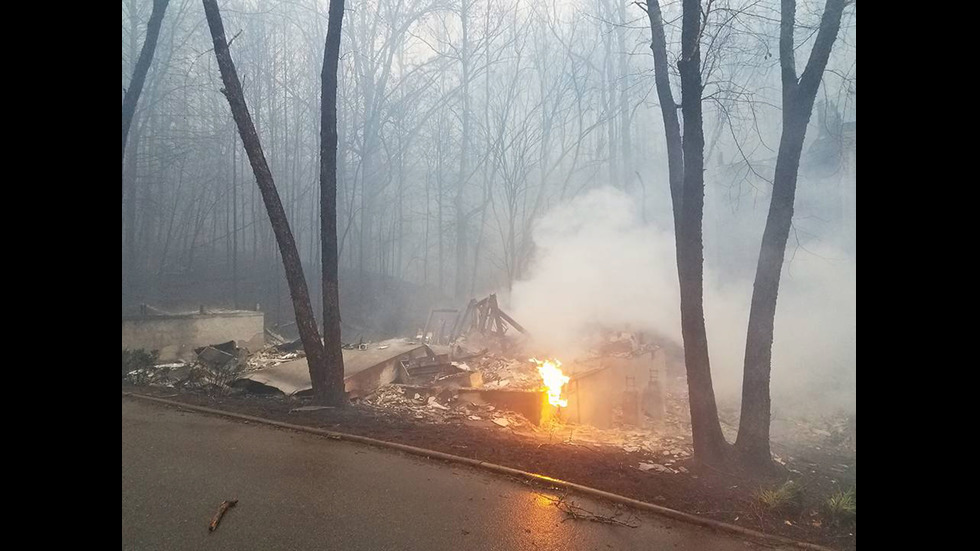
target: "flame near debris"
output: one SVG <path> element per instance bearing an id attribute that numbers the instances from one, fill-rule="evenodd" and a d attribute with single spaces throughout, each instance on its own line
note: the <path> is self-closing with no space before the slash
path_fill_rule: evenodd
<path id="1" fill-rule="evenodd" d="M 534 358 L 528 359 L 537 365 L 539 373 L 543 379 L 545 388 L 547 391 L 549 403 L 554 406 L 563 407 L 567 407 L 568 403 L 566 399 L 561 398 L 561 388 L 570 381 L 570 377 L 564 374 L 560 368 L 561 364 L 560 360 L 554 359 L 540 361 Z"/>

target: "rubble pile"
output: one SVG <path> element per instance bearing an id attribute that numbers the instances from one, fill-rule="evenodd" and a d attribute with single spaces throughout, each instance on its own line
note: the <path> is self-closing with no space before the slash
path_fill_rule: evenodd
<path id="1" fill-rule="evenodd" d="M 621 408 L 615 408 L 612 426 L 604 428 L 572 423 L 561 411 L 538 427 L 521 414 L 488 404 L 474 404 L 458 398 L 472 391 L 460 392 L 458 388 L 439 386 L 448 376 L 441 376 L 417 385 L 392 384 L 382 387 L 358 402 L 360 406 L 388 414 L 409 416 L 424 422 L 465 424 L 499 430 L 504 429 L 536 437 L 548 442 L 597 448 L 615 448 L 637 456 L 638 469 L 664 473 L 683 474 L 688 470 L 679 463 L 693 455 L 687 401 L 687 390 L 683 377 L 671 381 L 665 394 L 665 417 L 659 420 L 643 417 L 637 425 L 626 422 Z M 537 391 L 542 388 L 542 379 L 536 364 L 521 355 L 486 351 L 481 354 L 472 352 L 463 343 L 451 347 L 451 357 L 467 357 L 466 362 L 452 361 L 451 366 L 461 372 L 480 374 L 483 382 L 482 390 Z M 650 343 L 644 343 L 629 334 L 614 334 L 594 348 L 591 357 L 596 358 L 622 357 L 628 358 L 641 356 L 656 348 Z"/>
<path id="2" fill-rule="evenodd" d="M 536 432 L 540 430 L 519 413 L 502 410 L 490 404 L 477 404 L 459 399 L 451 389 L 438 389 L 399 384 L 392 384 L 378 388 L 375 392 L 356 401 L 357 406 L 389 414 L 407 415 L 416 419 L 442 423 L 456 423 L 483 426 L 494 426 L 532 432 Z"/>
<path id="3" fill-rule="evenodd" d="M 507 358 L 491 352 L 478 359 L 470 360 L 474 369 L 482 373 L 484 388 L 506 388 L 514 390 L 535 390 L 541 387 L 541 379 L 535 364 L 525 359 Z"/>
<path id="4" fill-rule="evenodd" d="M 130 371 L 125 374 L 123 379 L 129 383 L 141 386 L 162 386 L 172 388 L 191 378 L 192 365 L 181 361 L 168 363 L 158 364 L 138 368 Z"/>
<path id="5" fill-rule="evenodd" d="M 391 339 L 377 343 L 344 344 L 347 393 L 355 407 L 432 424 L 455 424 L 509 431 L 541 439 L 543 443 L 617 449 L 629 455 L 640 472 L 687 474 L 684 461 L 693 456 L 687 386 L 684 376 L 667 377 L 667 355 L 657 342 L 635 332 L 596 331 L 590 351 L 568 362 L 559 402 L 544 398 L 545 381 L 528 348 L 534 345 L 525 329 L 497 306 L 494 295 L 480 301 L 473 301 L 461 316 L 456 310 L 434 310 L 417 339 Z M 198 348 L 194 362 L 155 363 L 155 355 L 129 356 L 135 368 L 127 372 L 127 356 L 124 350 L 123 378 L 135 384 L 229 392 L 259 392 L 252 387 L 274 388 L 288 396 L 299 395 L 308 379 L 305 362 L 293 361 L 305 357 L 300 341 L 289 341 L 267 329 L 269 345 L 252 354 L 231 342 Z M 855 423 L 853 415 L 786 418 L 773 413 L 772 439 L 792 442 L 794 447 L 774 445 L 776 462 L 792 461 L 794 448 L 813 448 L 853 454 L 855 447 Z M 737 411 L 719 408 L 722 431 L 730 442 L 737 434 Z M 245 378 L 256 385 L 238 385 Z"/>
<path id="6" fill-rule="evenodd" d="M 195 350 L 196 358 L 193 362 L 180 361 L 167 363 L 154 363 L 142 366 L 125 374 L 124 380 L 133 384 L 174 388 L 203 389 L 209 391 L 230 392 L 229 383 L 236 379 L 247 367 L 249 353 L 247 349 L 238 347 L 234 341 L 202 347 Z"/>
<path id="7" fill-rule="evenodd" d="M 448 408 L 437 401 L 434 396 L 426 396 L 417 392 L 407 393 L 403 385 L 394 384 L 381 387 L 371 394 L 357 402 L 372 409 L 409 415 L 418 419 L 427 419 L 435 421 L 445 421 Z"/>
<path id="8" fill-rule="evenodd" d="M 249 372 L 275 366 L 291 360 L 306 357 L 301 348 L 299 351 L 283 351 L 277 346 L 272 346 L 268 346 L 249 356 L 243 372 Z"/>

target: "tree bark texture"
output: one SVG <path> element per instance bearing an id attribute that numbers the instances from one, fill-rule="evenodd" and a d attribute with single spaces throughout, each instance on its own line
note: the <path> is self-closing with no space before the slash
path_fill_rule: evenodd
<path id="1" fill-rule="evenodd" d="M 320 337 L 300 259 L 290 226 L 243 95 L 241 84 L 230 54 L 220 14 L 216 0 L 202 0 L 214 45 L 214 49 L 224 85 L 223 92 L 228 101 L 270 220 L 279 249 L 294 309 L 297 327 L 307 358 L 315 397 L 323 395 L 324 391 L 320 386 L 325 379 L 322 374 L 326 371 L 324 347 Z"/>
<path id="2" fill-rule="evenodd" d="M 770 207 L 763 236 L 751 301 L 744 362 L 740 423 L 735 448 L 740 464 L 750 470 L 762 472 L 771 470 L 770 430 L 771 416 L 770 385 L 775 314 L 782 266 L 792 221 L 799 168 L 806 131 L 822 75 L 838 33 L 846 0 L 827 0 L 819 29 L 807 64 L 799 79 L 796 74 L 794 37 L 796 0 L 782 0 L 779 44 L 782 87 L 782 133 L 777 156 Z"/>
<path id="3" fill-rule="evenodd" d="M 344 0 L 330 0 L 328 23 L 321 80 L 320 204 L 323 320 L 325 356 L 324 370 L 315 374 L 311 367 L 311 375 L 321 378 L 313 387 L 317 400 L 333 405 L 340 405 L 345 402 L 344 385 L 344 369 L 341 342 L 341 324 L 339 298 L 339 268 L 337 222 L 337 157 L 338 143 L 337 120 L 337 105 L 338 71 Z"/>

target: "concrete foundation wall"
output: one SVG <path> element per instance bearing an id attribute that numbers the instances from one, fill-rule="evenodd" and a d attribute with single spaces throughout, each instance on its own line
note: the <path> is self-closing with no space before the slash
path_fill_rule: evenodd
<path id="1" fill-rule="evenodd" d="M 536 425 L 540 425 L 550 420 L 555 413 L 556 408 L 550 405 L 543 391 L 520 391 L 489 389 L 461 388 L 456 395 L 460 401 L 483 405 L 487 404 L 492 405 L 500 409 L 513 411 L 522 414 L 527 420 Z"/>
<path id="2" fill-rule="evenodd" d="M 364 369 L 352 374 L 345 376 L 345 390 L 350 398 L 360 397 L 369 394 L 381 386 L 392 383 L 402 377 L 401 361 L 429 356 L 430 352 L 427 347 L 420 345 L 418 347 L 388 359 L 371 367 Z M 345 372 L 350 360 L 364 353 L 359 351 L 344 350 Z"/>
<path id="3" fill-rule="evenodd" d="M 154 350 L 160 350 L 160 361 L 172 361 L 176 359 L 193 359 L 195 348 L 234 340 L 239 345 L 254 351 L 264 346 L 264 313 L 241 311 L 235 312 L 156 316 L 122 317 L 122 348 Z"/>
<path id="4" fill-rule="evenodd" d="M 579 376 L 573 373 L 566 392 L 569 404 L 563 413 L 564 421 L 569 422 L 587 424 L 600 428 L 611 428 L 613 421 L 613 408 L 624 406 L 625 391 L 630 390 L 635 391 L 640 401 L 640 411 L 656 418 L 662 417 L 663 397 L 663 380 L 666 368 L 663 350 L 658 350 L 649 355 L 628 358 L 622 357 L 603 358 L 591 369 Z M 654 379 L 651 385 L 651 369 L 653 369 Z"/>

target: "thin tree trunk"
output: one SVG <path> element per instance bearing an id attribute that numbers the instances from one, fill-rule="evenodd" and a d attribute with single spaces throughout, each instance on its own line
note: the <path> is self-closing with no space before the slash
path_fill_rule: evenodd
<path id="1" fill-rule="evenodd" d="M 281 255 L 282 261 L 294 308 L 297 327 L 307 358 L 315 397 L 326 395 L 320 386 L 323 378 L 318 375 L 326 370 L 324 347 L 320 337 L 300 259 L 292 233 L 269 167 L 262 150 L 260 142 L 243 96 L 241 84 L 230 54 L 216 0 L 202 0 L 213 40 L 214 48 L 224 87 L 222 91 L 227 99 L 239 131 L 270 219 L 271 224 Z"/>
<path id="2" fill-rule="evenodd" d="M 600 89 L 606 129 L 606 145 L 608 156 L 607 161 L 609 184 L 625 191 L 625 184 L 621 180 L 617 155 L 616 132 L 617 119 L 614 106 L 616 101 L 614 97 L 615 80 L 613 76 L 613 70 L 611 34 L 612 29 L 602 31 L 604 50 Z M 611 21 L 612 17 L 606 0 L 602 1 L 602 13 Z"/>
<path id="3" fill-rule="evenodd" d="M 626 30 L 628 24 L 626 14 L 626 2 L 620 1 L 616 3 L 618 19 L 617 31 L 617 40 L 619 63 L 619 91 L 620 95 L 619 104 L 621 124 L 620 131 L 620 141 L 622 145 L 620 174 L 623 181 L 623 189 L 628 191 L 628 183 L 633 177 L 632 158 L 631 115 L 629 92 L 630 79 L 629 74 L 629 58 L 626 45 Z"/>
<path id="4" fill-rule="evenodd" d="M 438 285 L 440 290 L 444 290 L 444 254 L 445 250 L 444 243 L 443 198 L 443 165 L 444 159 L 442 151 L 443 149 L 443 117 L 439 118 L 439 136 L 437 136 L 436 151 L 437 160 L 436 167 L 436 173 L 437 193 L 436 197 L 437 209 L 437 225 L 436 229 L 438 238 Z"/>
<path id="5" fill-rule="evenodd" d="M 121 161 L 123 169 L 121 198 L 125 196 L 125 152 L 128 135 L 136 109 L 137 103 L 143 87 L 153 56 L 160 31 L 165 10 L 170 0 L 154 0 L 151 14 L 147 27 L 147 34 L 129 86 L 125 93 L 122 104 L 122 152 Z"/>
<path id="6" fill-rule="evenodd" d="M 650 22 L 652 34 L 651 49 L 653 54 L 655 73 L 655 83 L 665 129 L 668 167 L 668 176 L 674 221 L 675 234 L 679 235 L 679 222 L 682 209 L 682 193 L 684 178 L 682 141 L 678 114 L 669 79 L 669 65 L 661 9 L 658 0 L 648 0 L 647 11 Z"/>
<path id="7" fill-rule="evenodd" d="M 781 0 L 780 59 L 782 83 L 783 127 L 774 175 L 773 190 L 753 288 L 746 342 L 740 423 L 735 448 L 741 465 L 751 470 L 764 472 L 772 468 L 770 441 L 771 408 L 770 401 L 770 382 L 775 313 L 782 266 L 792 221 L 799 166 L 807 127 L 821 79 L 838 33 L 846 0 L 827 0 L 819 29 L 809 59 L 801 77 L 796 77 L 794 35 L 796 0 Z"/>
<path id="8" fill-rule="evenodd" d="M 699 42 L 700 38 L 701 8 L 699 0 L 682 0 L 682 51 L 678 66 L 681 78 L 682 108 L 684 130 L 682 143 L 684 168 L 682 202 L 679 230 L 676 236 L 681 305 L 681 318 L 695 454 L 700 461 L 710 464 L 720 464 L 727 459 L 728 446 L 721 431 L 711 377 L 703 303 L 703 240 L 702 229 L 704 198 L 703 154 L 704 144 L 701 95 L 702 91 Z"/>
<path id="9" fill-rule="evenodd" d="M 124 239 L 124 267 L 123 278 L 127 293 L 129 293 L 131 298 L 135 297 L 139 286 L 137 251 L 136 241 L 137 237 L 137 193 L 138 174 L 136 165 L 137 151 L 139 147 L 141 130 L 145 125 L 138 124 L 134 135 L 134 145 L 124 163 L 124 176 L 127 171 L 130 179 L 130 193 L 123 197 L 124 216 L 125 220 Z"/>
<path id="10" fill-rule="evenodd" d="M 239 301 L 238 262 L 238 204 L 237 189 L 238 185 L 237 176 L 238 167 L 237 154 L 237 144 L 234 139 L 231 144 L 232 150 L 232 275 L 233 285 L 232 294 L 234 306 L 237 310 L 240 306 Z"/>
<path id="11" fill-rule="evenodd" d="M 469 29 L 468 21 L 469 5 L 468 0 L 462 0 L 460 8 L 460 14 L 462 33 L 460 55 L 462 70 L 462 92 L 463 100 L 461 117 L 462 121 L 459 182 L 454 201 L 454 205 L 456 221 L 456 244 L 454 299 L 458 303 L 466 299 L 466 278 L 468 237 L 467 233 L 468 217 L 465 212 L 464 199 L 464 191 L 469 178 L 468 156 L 469 152 L 468 148 L 470 136 L 470 86 Z"/>
<path id="12" fill-rule="evenodd" d="M 320 200 L 323 320 L 325 363 L 323 371 L 314 374 L 311 367 L 311 376 L 321 377 L 318 385 L 314 385 L 318 400 L 328 404 L 341 405 L 346 401 L 344 390 L 344 370 L 341 343 L 341 324 L 339 300 L 339 269 L 337 223 L 337 154 L 338 144 L 337 121 L 337 105 L 338 71 L 344 0 L 330 0 L 329 15 L 321 77 L 321 129 L 320 172 Z"/>

